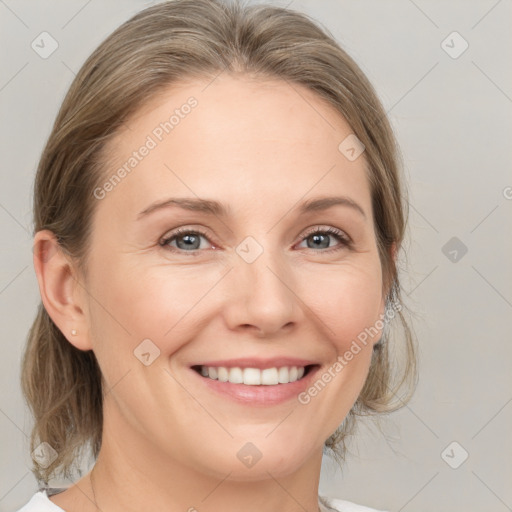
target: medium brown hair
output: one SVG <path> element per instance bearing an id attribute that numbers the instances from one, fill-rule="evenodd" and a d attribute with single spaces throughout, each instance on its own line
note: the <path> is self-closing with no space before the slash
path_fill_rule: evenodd
<path id="1" fill-rule="evenodd" d="M 401 177 L 401 158 L 393 133 L 384 110 L 371 84 L 358 66 L 327 31 L 305 15 L 288 9 L 266 5 L 244 5 L 243 1 L 228 4 L 218 0 L 174 0 L 155 5 L 136 14 L 106 38 L 85 62 L 73 81 L 58 113 L 38 166 L 34 187 L 34 233 L 47 228 L 55 234 L 62 250 L 72 258 L 81 274 L 86 276 L 91 224 L 97 202 L 92 192 L 104 179 L 108 162 L 104 149 L 128 118 L 170 85 L 193 78 L 214 79 L 220 72 L 281 80 L 305 86 L 331 105 L 346 120 L 365 147 L 364 156 L 370 186 L 377 244 L 389 303 L 400 304 L 400 284 L 391 245 L 401 248 L 406 225 L 407 203 Z M 82 451 L 88 446 L 96 459 L 102 442 L 102 376 L 94 352 L 77 350 L 56 326 L 41 303 L 28 336 L 22 363 L 22 389 L 35 421 L 31 436 L 31 452 L 40 442 L 47 442 L 59 456 L 48 468 L 36 464 L 32 470 L 40 483 L 59 475 L 69 479 Z M 417 381 L 415 339 L 401 308 L 390 325 L 396 327 L 397 335 L 387 336 L 375 346 L 367 379 L 358 399 L 340 427 L 325 443 L 324 449 L 330 449 L 338 461 L 344 460 L 346 449 L 345 441 L 354 430 L 356 416 L 397 410 L 409 400 Z M 404 385 L 406 394 L 395 401 L 397 390 Z M 403 356 L 400 361 L 394 356 L 400 352 Z"/>

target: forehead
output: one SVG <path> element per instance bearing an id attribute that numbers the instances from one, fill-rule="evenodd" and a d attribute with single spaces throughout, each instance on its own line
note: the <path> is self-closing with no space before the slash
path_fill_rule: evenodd
<path id="1" fill-rule="evenodd" d="M 331 193 L 334 189 L 371 208 L 364 155 L 354 161 L 348 160 L 338 146 L 352 131 L 345 118 L 307 87 L 280 80 L 265 80 L 221 75 L 214 80 L 201 80 L 179 83 L 160 92 L 127 121 L 108 147 L 107 153 L 109 161 L 106 179 L 123 167 L 123 177 L 102 203 L 117 204 L 116 209 L 142 210 L 149 200 L 162 199 L 167 195 L 214 197 L 230 205 L 246 207 L 250 204 L 265 208 L 270 201 L 284 208 L 284 199 L 296 201 L 303 197 Z"/>

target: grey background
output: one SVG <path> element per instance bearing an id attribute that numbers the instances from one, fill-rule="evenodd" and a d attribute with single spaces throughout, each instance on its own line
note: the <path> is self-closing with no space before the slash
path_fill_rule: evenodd
<path id="1" fill-rule="evenodd" d="M 384 437 L 369 420 L 361 424 L 342 474 L 325 457 L 319 492 L 390 511 L 512 511 L 512 398 L 511 355 L 512 269 L 511 262 L 512 188 L 510 137 L 512 125 L 512 30 L 512 6 L 510 0 L 475 1 L 393 0 L 308 1 L 294 0 L 289 6 L 308 13 L 327 27 L 367 73 L 386 107 L 401 145 L 410 189 L 410 235 L 406 244 L 409 268 L 403 277 L 407 302 L 417 314 L 415 327 L 420 344 L 420 383 L 411 404 L 384 420 Z M 40 298 L 32 262 L 31 214 L 32 184 L 37 162 L 63 96 L 86 56 L 119 24 L 150 3 L 139 0 L 76 0 L 58 1 L 0 0 L 0 71 L 1 153 L 0 222 L 1 231 L 0 276 L 1 341 L 4 348 L 0 364 L 0 511 L 13 511 L 26 502 L 37 488 L 30 469 L 27 437 L 32 422 L 19 388 L 19 367 L 22 349 Z M 50 58 L 42 59 L 31 47 L 31 42 L 45 30 L 60 44 Z M 451 57 L 440 45 L 455 30 L 470 44 L 458 58 Z M 448 38 L 451 54 L 461 48 L 461 40 Z M 448 466 L 460 463 L 464 449 L 470 456 L 456 469 Z M 455 246 L 441 250 L 452 237 L 458 237 Z M 461 243 L 468 249 L 461 259 Z M 291 2 L 274 2 L 283 7 Z"/>

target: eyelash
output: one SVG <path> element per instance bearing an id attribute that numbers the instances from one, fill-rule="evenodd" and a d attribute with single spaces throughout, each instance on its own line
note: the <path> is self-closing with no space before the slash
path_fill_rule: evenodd
<path id="1" fill-rule="evenodd" d="M 306 232 L 300 242 L 315 234 L 324 234 L 335 237 L 340 242 L 340 246 L 313 252 L 330 253 L 343 249 L 352 247 L 352 242 L 348 236 L 342 231 L 332 227 L 326 228 L 317 227 L 307 232 Z M 189 251 L 182 250 L 177 248 L 171 248 L 167 245 L 175 239 L 186 234 L 199 235 L 209 240 L 207 233 L 199 229 L 179 228 L 168 236 L 162 239 L 159 243 L 159 245 L 174 253 L 184 253 L 193 256 L 198 256 L 201 251 L 200 249 L 196 249 Z"/>

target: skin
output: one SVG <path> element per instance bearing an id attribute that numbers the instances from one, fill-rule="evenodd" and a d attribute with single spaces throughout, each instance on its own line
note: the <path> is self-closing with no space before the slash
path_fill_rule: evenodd
<path id="1" fill-rule="evenodd" d="M 197 80 L 172 87 L 143 107 L 116 136 L 108 151 L 112 160 L 106 179 L 138 149 L 157 126 L 192 95 L 199 103 L 125 178 L 96 205 L 86 278 L 78 274 L 72 261 L 59 251 L 51 231 L 39 231 L 34 240 L 43 252 L 35 251 L 34 263 L 44 307 L 70 342 L 81 350 L 94 350 L 108 387 L 104 403 L 103 445 L 94 470 L 94 487 L 98 505 L 103 511 L 168 510 L 228 511 L 316 511 L 323 443 L 339 426 L 358 397 L 367 376 L 375 337 L 306 405 L 294 399 L 278 405 L 253 407 L 214 394 L 188 368 L 196 362 L 234 357 L 290 355 L 319 362 L 323 374 L 367 326 L 373 326 L 383 312 L 385 294 L 372 217 L 371 197 L 363 156 L 349 162 L 337 147 L 353 130 L 338 113 L 307 88 L 280 81 L 264 81 L 221 75 L 212 83 Z M 219 200 L 231 209 L 231 216 L 225 218 L 168 207 L 137 221 L 137 214 L 155 201 L 171 197 L 196 197 Z M 64 492 L 50 499 L 69 512 L 94 510 L 89 473 Z M 294 208 L 305 199 L 337 195 L 349 197 L 360 205 L 366 216 L 349 207 L 338 206 L 300 216 Z M 179 227 L 206 230 L 194 257 L 181 237 L 163 248 L 157 242 Z M 353 240 L 349 248 L 330 235 L 319 249 L 305 232 L 316 227 L 340 229 Z M 146 367 L 134 355 L 134 349 L 147 337 L 159 348 L 161 355 Z M 264 249 L 252 264 L 240 257 L 235 248 L 249 235 Z M 240 462 L 236 453 L 249 441 L 263 454 L 251 469 Z M 54 251 L 53 258 L 43 258 L 44 251 Z"/>

